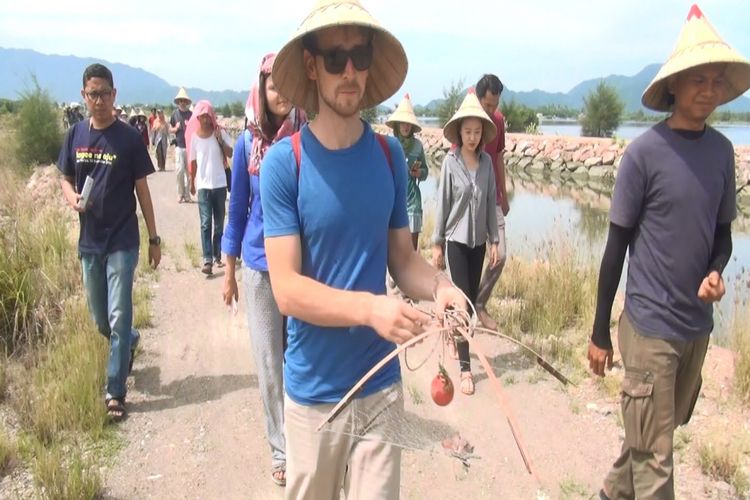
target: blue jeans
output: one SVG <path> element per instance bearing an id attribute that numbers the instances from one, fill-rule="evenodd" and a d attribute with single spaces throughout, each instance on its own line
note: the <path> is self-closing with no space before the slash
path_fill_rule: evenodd
<path id="1" fill-rule="evenodd" d="M 83 280 L 90 312 L 99 332 L 109 340 L 110 350 L 107 368 L 107 384 L 106 389 L 108 397 L 123 398 L 126 394 L 126 380 L 128 375 L 131 351 L 138 343 L 139 333 L 132 328 L 133 316 L 133 306 L 132 295 L 134 274 L 139 255 L 139 249 L 124 250 L 102 255 L 85 253 L 80 254 L 83 276 Z"/>
<path id="2" fill-rule="evenodd" d="M 216 189 L 202 189 L 198 190 L 198 198 L 201 227 L 201 236 L 202 250 L 204 263 L 211 263 L 215 260 L 220 260 L 221 256 L 221 240 L 223 235 L 223 231 L 226 208 L 225 206 L 227 193 L 226 188 L 218 188 Z M 213 236 L 212 233 L 212 217 L 213 219 Z"/>

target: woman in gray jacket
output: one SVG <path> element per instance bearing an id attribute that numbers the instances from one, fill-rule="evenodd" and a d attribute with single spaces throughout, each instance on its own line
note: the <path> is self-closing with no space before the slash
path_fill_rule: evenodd
<path id="1" fill-rule="evenodd" d="M 443 163 L 438 191 L 437 210 L 433 240 L 433 262 L 436 267 L 444 268 L 446 259 L 452 280 L 466 295 L 473 305 L 476 301 L 486 249 L 489 242 L 488 254 L 490 267 L 498 264 L 498 245 L 499 239 L 495 208 L 496 189 L 491 159 L 483 150 L 483 146 L 494 138 L 497 132 L 494 124 L 484 111 L 474 93 L 470 92 L 463 101 L 462 105 L 443 129 L 444 135 L 455 146 L 446 156 Z M 455 343 L 461 372 L 460 390 L 466 395 L 474 394 L 474 383 L 471 371 L 468 342 L 464 340 Z"/>

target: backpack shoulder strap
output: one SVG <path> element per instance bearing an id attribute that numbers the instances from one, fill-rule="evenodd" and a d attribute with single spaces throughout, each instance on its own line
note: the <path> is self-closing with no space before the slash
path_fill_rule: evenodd
<path id="1" fill-rule="evenodd" d="M 299 181 L 301 162 L 301 134 L 299 130 L 291 136 L 291 140 L 293 152 L 296 164 L 296 172 L 297 180 Z"/>
<path id="2" fill-rule="evenodd" d="M 388 164 L 389 168 L 393 175 L 393 168 L 391 155 L 391 151 L 386 138 L 383 134 L 377 133 L 376 132 L 375 136 L 380 145 L 380 146 L 384 153 L 386 157 Z"/>

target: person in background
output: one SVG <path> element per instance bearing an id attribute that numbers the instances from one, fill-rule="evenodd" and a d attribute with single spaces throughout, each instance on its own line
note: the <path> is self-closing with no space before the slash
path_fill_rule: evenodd
<path id="1" fill-rule="evenodd" d="M 712 329 L 714 304 L 726 293 L 722 274 L 732 254 L 731 223 L 736 216 L 735 154 L 731 142 L 706 122 L 715 109 L 750 90 L 750 62 L 723 41 L 698 7 L 693 4 L 673 52 L 641 96 L 643 106 L 670 116 L 649 129 L 628 145 L 619 168 L 612 197 L 609 231 L 600 270 L 596 312 L 587 354 L 592 372 L 600 377 L 612 366 L 613 350 L 609 327 L 612 306 L 627 251 L 629 256 L 624 308 L 617 330 L 624 375 L 621 386 L 622 417 L 625 436 L 620 454 L 605 479 L 599 496 L 603 499 L 675 499 L 673 443 L 674 429 L 689 422 L 703 385 L 701 373 Z"/>
<path id="2" fill-rule="evenodd" d="M 494 139 L 485 144 L 485 150 L 492 161 L 496 187 L 496 217 L 498 225 L 498 263 L 493 267 L 488 264 L 484 270 L 476 300 L 476 306 L 478 318 L 482 325 L 489 329 L 496 330 L 498 325 L 488 313 L 486 307 L 493 290 L 501 275 L 505 265 L 507 253 L 505 231 L 506 217 L 509 212 L 509 201 L 506 187 L 504 158 L 505 140 L 505 119 L 499 109 L 500 98 L 504 87 L 499 78 L 493 74 L 484 74 L 477 83 L 476 88 L 477 96 L 485 112 L 492 120 L 497 130 L 497 134 Z"/>
<path id="3" fill-rule="evenodd" d="M 270 53 L 262 59 L 257 82 L 251 89 L 246 108 L 247 128 L 235 143 L 232 170 L 233 189 L 229 204 L 228 221 L 222 240 L 222 249 L 226 257 L 226 270 L 223 291 L 224 302 L 229 306 L 239 298 L 236 276 L 236 262 L 241 253 L 245 264 L 243 275 L 244 294 L 252 349 L 258 376 L 258 384 L 265 411 L 266 436 L 272 452 L 271 478 L 277 485 L 286 485 L 286 445 L 283 430 L 283 363 L 286 332 L 284 320 L 274 299 L 269 276 L 264 241 L 263 210 L 260 189 L 260 170 L 267 150 L 278 141 L 298 131 L 306 122 L 305 112 L 292 106 L 291 102 L 279 94 L 270 73 L 276 54 Z"/>
<path id="4" fill-rule="evenodd" d="M 89 310 L 99 332 L 108 339 L 109 351 L 106 369 L 106 389 L 105 402 L 107 414 L 112 420 L 119 421 L 126 417 L 126 379 L 132 368 L 133 358 L 140 336 L 133 326 L 133 280 L 139 257 L 139 228 L 135 205 L 137 197 L 149 236 L 148 261 L 155 269 L 161 257 L 160 245 L 147 178 L 154 170 L 147 150 L 136 131 L 114 117 L 113 108 L 116 92 L 111 71 L 101 64 L 93 64 L 84 69 L 82 94 L 89 111 L 90 119 L 73 125 L 67 132 L 57 165 L 62 174 L 61 188 L 68 205 L 79 214 L 80 228 L 78 247 L 83 279 Z M 93 186 L 87 200 L 82 198 L 83 187 L 89 177 Z"/>
<path id="5" fill-rule="evenodd" d="M 498 229 L 495 210 L 496 188 L 491 158 L 482 148 L 494 138 L 497 131 L 493 122 L 482 108 L 476 96 L 471 89 L 459 108 L 443 129 L 444 137 L 456 146 L 448 152 L 443 162 L 437 195 L 435 228 L 433 238 L 433 265 L 443 269 L 447 263 L 451 278 L 473 304 L 477 296 L 486 249 L 489 243 L 489 267 L 494 268 L 498 263 Z M 455 341 L 451 340 L 449 345 L 456 350 L 460 368 L 460 390 L 470 396 L 475 390 L 471 368 L 468 342 L 461 338 Z"/>
<path id="6" fill-rule="evenodd" d="M 191 196 L 189 190 L 189 181 L 185 134 L 187 123 L 193 115 L 189 108 L 191 101 L 184 87 L 181 87 L 174 99 L 174 103 L 179 107 L 172 114 L 170 120 L 170 133 L 175 134 L 175 166 L 178 196 L 178 203 L 191 202 Z"/>
<path id="7" fill-rule="evenodd" d="M 405 154 L 408 171 L 407 192 L 407 212 L 413 247 L 416 252 L 419 247 L 419 237 L 422 227 L 422 201 L 419 183 L 427 179 L 428 169 L 424 152 L 424 148 L 420 140 L 414 135 L 422 130 L 413 109 L 409 94 L 406 94 L 397 108 L 385 124 L 393 130 L 394 135 L 399 141 Z"/>
<path id="8" fill-rule="evenodd" d="M 227 193 L 227 179 L 225 171 L 227 167 L 227 157 L 231 157 L 233 152 L 232 139 L 223 128 L 219 127 L 214 110 L 209 101 L 201 100 L 196 105 L 194 112 L 186 129 L 186 139 L 189 143 L 188 152 L 190 193 L 198 196 L 199 210 L 201 225 L 201 238 L 203 258 L 202 273 L 212 276 L 214 262 L 219 268 L 224 267 L 221 257 L 221 242 L 223 233 Z"/>
<path id="9" fill-rule="evenodd" d="M 169 142 L 169 124 L 166 120 L 164 113 L 162 109 L 158 109 L 156 113 L 156 118 L 152 124 L 152 130 L 153 142 L 155 149 L 155 153 L 157 161 L 157 167 L 159 171 L 165 171 L 166 160 Z"/>
<path id="10" fill-rule="evenodd" d="M 135 126 L 136 129 L 140 134 L 144 142 L 144 145 L 148 148 L 150 144 L 149 131 L 149 127 L 146 116 L 142 109 L 138 109 L 136 114 L 137 116 Z"/>

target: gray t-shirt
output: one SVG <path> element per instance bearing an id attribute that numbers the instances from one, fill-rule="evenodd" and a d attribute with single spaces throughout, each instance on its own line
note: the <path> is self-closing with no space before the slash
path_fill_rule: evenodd
<path id="1" fill-rule="evenodd" d="M 670 340 L 691 340 L 710 334 L 713 328 L 712 305 L 704 303 L 696 296 L 701 283 L 707 274 L 717 225 L 729 223 L 736 217 L 734 154 L 731 142 L 715 129 L 707 126 L 704 134 L 698 139 L 688 139 L 671 130 L 665 122 L 660 122 L 632 142 L 626 150 L 616 180 L 610 214 L 611 223 L 628 228 L 636 228 L 630 245 L 625 310 L 640 334 Z"/>

